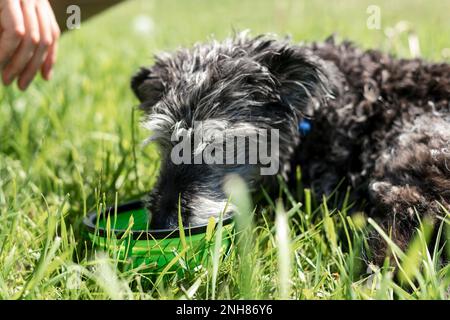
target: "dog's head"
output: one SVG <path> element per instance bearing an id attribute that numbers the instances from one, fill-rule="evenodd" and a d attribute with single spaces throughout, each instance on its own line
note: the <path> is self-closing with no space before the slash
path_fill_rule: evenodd
<path id="1" fill-rule="evenodd" d="M 298 122 L 328 94 L 327 79 L 321 63 L 307 48 L 290 44 L 287 40 L 276 40 L 263 36 L 251 38 L 241 34 L 225 41 L 197 45 L 190 49 L 182 49 L 173 53 L 158 56 L 154 65 L 148 68 L 143 68 L 132 78 L 131 87 L 141 102 L 141 108 L 144 112 L 144 126 L 154 133 L 150 139 L 160 146 L 162 162 L 159 180 L 151 197 L 150 206 L 153 214 L 152 227 L 157 228 L 173 227 L 177 225 L 179 202 L 184 225 L 205 223 L 210 216 L 216 216 L 226 207 L 227 197 L 223 190 L 224 181 L 230 173 L 239 174 L 249 185 L 250 189 L 256 189 L 263 181 L 270 181 L 273 176 L 287 171 L 290 157 L 299 141 Z"/>

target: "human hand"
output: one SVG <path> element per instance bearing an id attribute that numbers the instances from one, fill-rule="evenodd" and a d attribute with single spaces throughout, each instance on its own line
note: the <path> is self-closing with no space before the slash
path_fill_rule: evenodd
<path id="1" fill-rule="evenodd" d="M 17 79 L 19 88 L 25 90 L 40 69 L 43 79 L 49 80 L 52 75 L 52 69 L 56 60 L 57 50 L 57 42 L 60 35 L 60 31 L 53 12 L 48 0 L 0 0 L 0 70 L 2 73 L 3 84 L 9 85 Z"/>

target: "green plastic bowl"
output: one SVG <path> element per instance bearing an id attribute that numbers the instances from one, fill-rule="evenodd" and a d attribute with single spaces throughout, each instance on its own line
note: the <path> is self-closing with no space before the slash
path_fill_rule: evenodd
<path id="1" fill-rule="evenodd" d="M 197 268 L 206 263 L 215 247 L 215 241 L 221 238 L 221 249 L 223 254 L 227 254 L 231 247 L 233 229 L 234 225 L 232 217 L 223 218 L 222 228 L 218 229 L 218 221 L 211 220 L 209 224 L 195 226 L 183 229 L 181 233 L 179 229 L 168 229 L 148 230 L 148 224 L 150 213 L 146 210 L 142 201 L 135 201 L 116 207 L 110 207 L 100 213 L 94 212 L 87 215 L 83 221 L 88 238 L 97 249 L 105 251 L 121 260 L 131 260 L 133 267 L 141 266 L 143 265 L 156 271 L 169 270 L 174 271 L 181 267 L 188 268 Z M 222 235 L 218 239 L 216 233 L 221 231 Z"/>

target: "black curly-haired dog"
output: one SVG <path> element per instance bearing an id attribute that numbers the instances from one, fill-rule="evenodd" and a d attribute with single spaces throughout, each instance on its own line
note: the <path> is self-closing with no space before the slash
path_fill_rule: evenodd
<path id="1" fill-rule="evenodd" d="M 185 225 L 205 222 L 209 216 L 219 214 L 228 200 L 222 186 L 228 173 L 236 173 L 242 176 L 254 191 L 262 184 L 267 187 L 276 182 L 275 176 L 261 176 L 258 164 L 227 165 L 213 164 L 174 164 L 170 157 L 174 142 L 170 139 L 174 131 L 193 128 L 194 122 L 208 120 L 222 132 L 248 128 L 279 129 L 279 172 L 288 178 L 293 165 L 301 165 L 305 181 L 318 193 L 329 193 L 346 176 L 357 194 L 369 198 L 367 213 L 375 218 L 401 248 L 405 248 L 418 224 L 417 215 L 434 219 L 443 212 L 441 206 L 450 207 L 450 64 L 432 63 L 419 59 L 397 59 L 376 50 L 364 51 L 347 42 L 338 44 L 331 38 L 323 43 L 299 45 L 267 36 L 251 38 L 244 33 L 221 42 L 214 41 L 158 56 L 154 65 L 140 70 L 132 79 L 132 89 L 142 103 L 141 107 L 145 114 L 144 125 L 154 133 L 153 139 L 159 143 L 162 157 L 161 173 L 150 204 L 154 216 L 152 222 L 154 228 L 177 226 L 177 209 L 180 194 L 182 214 Z M 375 254 L 374 260 L 380 262 L 386 253 L 383 242 L 376 237 L 371 241 Z M 312 129 L 305 137 L 298 131 L 298 124 L 306 118 L 310 119 Z"/>

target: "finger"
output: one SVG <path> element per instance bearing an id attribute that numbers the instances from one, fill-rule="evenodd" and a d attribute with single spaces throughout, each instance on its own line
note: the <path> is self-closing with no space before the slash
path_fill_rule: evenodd
<path id="1" fill-rule="evenodd" d="M 40 39 L 38 47 L 35 51 L 33 56 L 21 74 L 19 80 L 19 87 L 21 90 L 25 90 L 33 79 L 40 68 L 43 64 L 48 54 L 48 52 L 54 40 L 53 39 L 51 20 L 49 18 L 48 11 L 45 6 L 38 5 L 36 8 L 37 17 L 39 25 L 40 35 Z"/>
<path id="2" fill-rule="evenodd" d="M 40 30 L 34 1 L 29 1 L 31 4 L 22 3 L 22 9 L 26 33 L 21 43 L 16 51 L 15 51 L 11 60 L 3 71 L 3 80 L 6 85 L 8 85 L 13 82 L 16 77 L 23 71 L 33 56 L 36 49 L 40 41 Z"/>
<path id="3" fill-rule="evenodd" d="M 58 40 L 60 36 L 60 30 L 54 14 L 52 9 L 48 1 L 46 1 L 47 6 L 48 10 L 48 14 L 50 17 L 52 28 L 53 40 L 54 40 L 48 52 L 47 57 L 41 69 L 42 76 L 47 80 L 50 80 L 52 73 L 52 68 L 56 61 L 58 48 Z"/>
<path id="4" fill-rule="evenodd" d="M 19 2 L 14 0 L 8 0 L 3 2 L 0 13 L 0 20 L 2 31 L 0 38 L 0 69 L 4 68 L 3 67 L 17 49 L 21 42 L 21 41 L 25 34 L 25 28 L 23 16 L 21 7 Z"/>
<path id="5" fill-rule="evenodd" d="M 61 32 L 54 13 L 52 8 L 48 0 L 43 0 L 45 1 L 45 5 L 44 7 L 46 8 L 47 14 L 51 22 L 52 29 L 54 38 L 56 40 L 58 40 L 60 36 Z"/>

